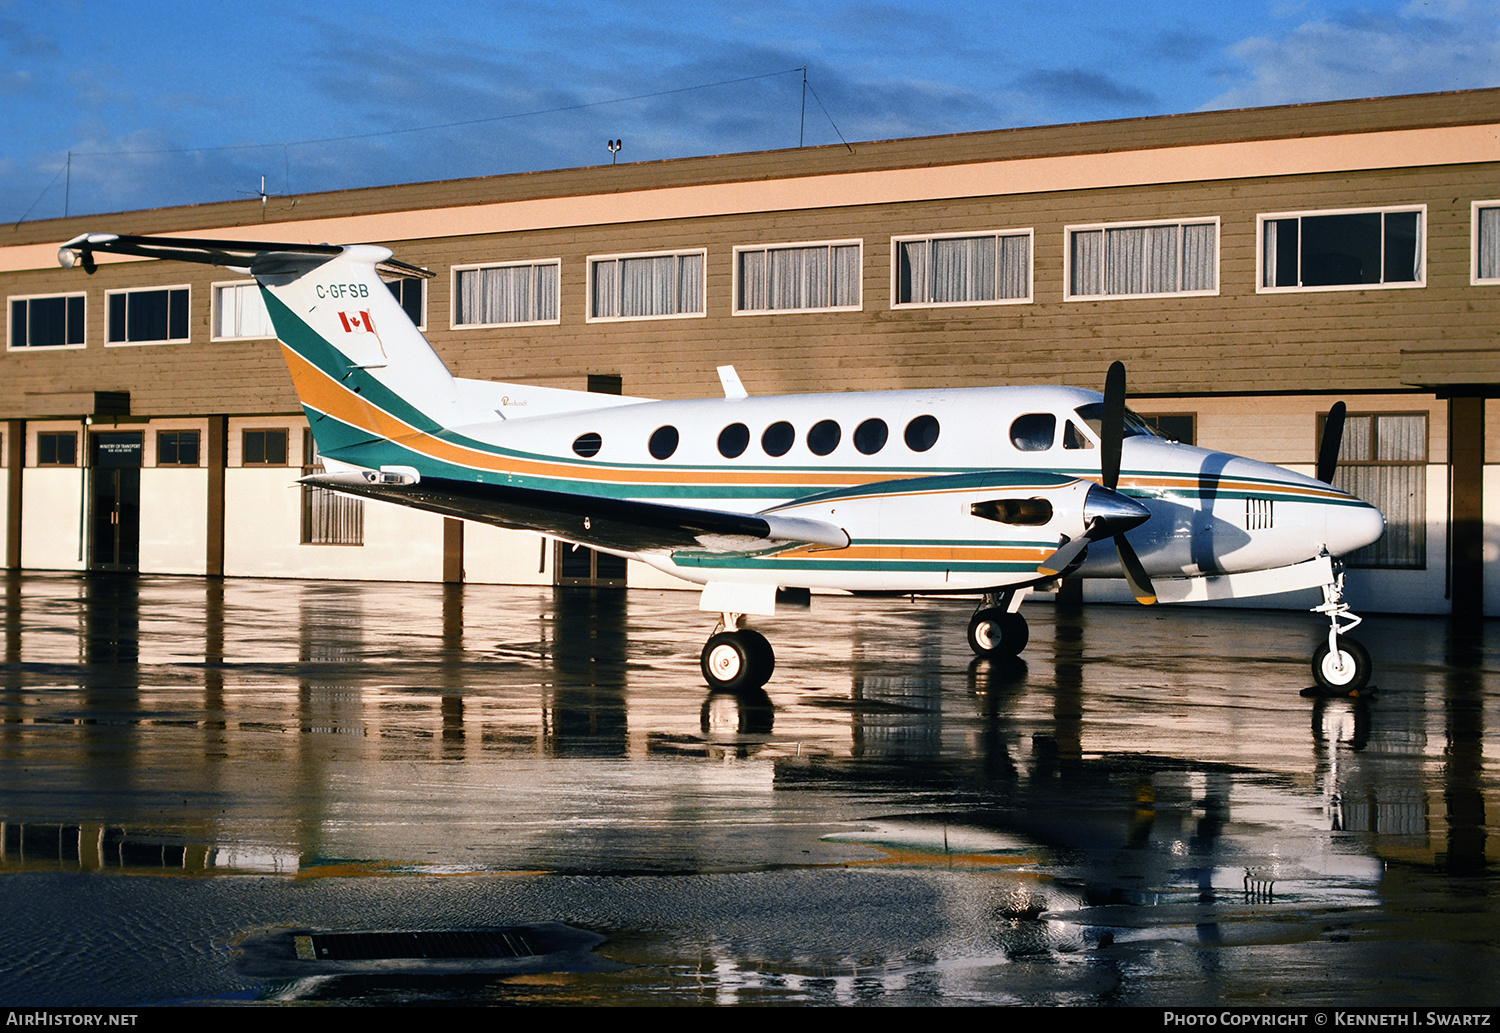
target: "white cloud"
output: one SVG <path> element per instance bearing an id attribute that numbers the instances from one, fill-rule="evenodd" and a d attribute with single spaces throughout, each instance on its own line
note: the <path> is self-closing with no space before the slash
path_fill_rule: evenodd
<path id="1" fill-rule="evenodd" d="M 1248 79 L 1202 106 L 1205 110 L 1486 87 L 1500 85 L 1500 1 L 1467 3 L 1462 0 L 1416 0 L 1400 12 L 1353 11 L 1340 18 L 1303 22 L 1281 37 L 1258 36 L 1235 43 L 1228 52 L 1248 69 Z"/>

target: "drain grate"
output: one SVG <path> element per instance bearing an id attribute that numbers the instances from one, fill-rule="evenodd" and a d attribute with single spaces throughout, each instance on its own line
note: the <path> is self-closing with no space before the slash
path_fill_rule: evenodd
<path id="1" fill-rule="evenodd" d="M 249 933 L 235 945 L 236 967 L 244 974 L 261 978 L 302 979 L 312 976 L 369 975 L 430 976 L 615 971 L 621 964 L 591 953 L 606 940 L 601 934 L 552 921 L 511 925 L 440 929 L 392 929 L 332 930 L 308 928 L 276 929 Z"/>
<path id="2" fill-rule="evenodd" d="M 520 929 L 484 929 L 480 930 L 450 930 L 330 933 L 295 936 L 296 953 L 300 960 L 323 961 L 363 961 L 393 959 L 484 959 L 528 957 L 541 953 Z"/>

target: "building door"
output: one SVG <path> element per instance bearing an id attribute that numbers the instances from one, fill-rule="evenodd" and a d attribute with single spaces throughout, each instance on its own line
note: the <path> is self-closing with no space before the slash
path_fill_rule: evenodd
<path id="1" fill-rule="evenodd" d="M 91 435 L 90 488 L 90 570 L 137 570 L 139 562 L 140 514 L 140 482 L 143 436 L 141 432 L 102 432 Z"/>
<path id="2" fill-rule="evenodd" d="M 591 587 L 626 587 L 626 562 L 625 558 L 597 552 L 581 546 L 575 547 L 557 540 L 554 544 L 554 560 L 555 584 L 562 586 Z"/>

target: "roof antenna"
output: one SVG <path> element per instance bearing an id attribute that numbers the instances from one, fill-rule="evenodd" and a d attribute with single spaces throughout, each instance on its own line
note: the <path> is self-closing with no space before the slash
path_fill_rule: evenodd
<path id="1" fill-rule="evenodd" d="M 267 201 L 269 196 L 280 196 L 278 195 L 268 195 L 265 186 L 265 176 L 262 174 L 260 178 L 260 189 L 258 193 L 250 192 L 238 191 L 242 196 L 253 197 L 259 196 L 262 208 L 262 221 L 266 221 L 266 209 Z"/>

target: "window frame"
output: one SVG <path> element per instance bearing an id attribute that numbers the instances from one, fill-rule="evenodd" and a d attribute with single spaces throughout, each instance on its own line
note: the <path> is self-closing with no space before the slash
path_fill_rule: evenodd
<path id="1" fill-rule="evenodd" d="M 1068 302 L 1101 302 L 1125 300 L 1190 297 L 1215 297 L 1221 295 L 1222 221 L 1220 215 L 1208 216 L 1068 224 L 1063 227 L 1063 301 Z M 1214 287 L 1210 289 L 1114 294 L 1103 292 L 1096 294 L 1077 294 L 1073 292 L 1073 238 L 1076 233 L 1102 231 L 1107 242 L 1109 230 L 1166 227 L 1175 227 L 1178 231 L 1178 282 L 1181 282 L 1183 250 L 1181 246 L 1181 231 L 1187 226 L 1214 225 L 1213 272 Z M 1107 270 L 1103 275 L 1107 281 Z"/>
<path id="2" fill-rule="evenodd" d="M 585 290 L 585 323 L 637 322 L 642 321 L 705 318 L 707 313 L 708 248 L 694 248 L 671 249 L 648 252 L 632 252 L 590 255 L 585 258 L 586 271 Z M 597 263 L 627 259 L 671 257 L 680 258 L 692 255 L 700 256 L 703 264 L 699 298 L 700 310 L 673 313 L 624 316 L 599 316 L 594 314 L 594 293 L 595 267 Z"/>
<path id="3" fill-rule="evenodd" d="M 51 429 L 39 428 L 35 433 L 35 447 L 33 467 L 45 469 L 75 469 L 80 467 L 79 431 L 75 429 Z M 68 436 L 72 439 L 73 457 L 72 462 L 42 462 L 42 438 L 47 436 L 58 437 Z"/>
<path id="4" fill-rule="evenodd" d="M 426 331 L 428 323 L 428 308 L 430 292 L 427 286 L 427 278 L 416 276 L 394 276 L 389 278 L 382 277 L 382 281 L 386 286 L 388 290 L 396 283 L 406 284 L 415 283 L 420 285 L 422 294 L 420 309 L 420 318 L 413 321 L 419 331 Z M 396 295 L 396 291 L 391 291 L 392 299 L 406 312 L 404 301 Z M 408 318 L 411 313 L 407 312 Z"/>
<path id="5" fill-rule="evenodd" d="M 557 325 L 561 324 L 561 258 L 473 263 L 451 266 L 450 274 L 449 328 L 453 330 L 466 330 L 515 327 Z M 557 269 L 554 303 L 557 316 L 551 319 L 485 323 L 479 322 L 457 322 L 457 310 L 460 300 L 459 276 L 461 272 L 521 267 L 536 268 L 543 266 L 551 266 Z M 425 321 L 427 300 L 424 293 L 424 317 Z"/>
<path id="6" fill-rule="evenodd" d="M 195 469 L 203 467 L 205 456 L 203 431 L 199 428 L 189 427 L 167 427 L 155 429 L 153 468 L 178 469 Z M 191 434 L 196 438 L 195 447 L 198 457 L 193 463 L 177 462 L 163 462 L 162 457 L 163 452 L 162 440 L 165 435 L 180 435 Z"/>
<path id="7" fill-rule="evenodd" d="M 1033 304 L 1035 299 L 1035 227 L 1013 227 L 1002 229 L 900 235 L 891 237 L 891 259 L 890 306 L 893 310 Z M 1017 237 L 1024 236 L 1028 239 L 1027 290 L 1025 297 L 940 302 L 936 301 L 899 301 L 900 245 L 914 242 L 985 237 Z"/>
<path id="8" fill-rule="evenodd" d="M 1421 289 L 1427 286 L 1428 262 L 1427 256 L 1428 226 L 1427 204 L 1418 204 L 1306 210 L 1257 214 L 1255 240 L 1256 255 L 1255 280 L 1257 294 L 1284 294 L 1386 290 Z M 1401 212 L 1418 212 L 1417 248 L 1420 274 L 1414 281 L 1408 281 L 1302 286 L 1265 286 L 1265 221 L 1295 218 L 1299 220 L 1299 282 L 1301 278 L 1301 255 L 1302 237 L 1300 220 L 1309 217 L 1372 214 L 1386 215 Z M 1382 251 L 1382 277 L 1384 264 L 1385 234 L 1382 225 L 1381 243 Z"/>
<path id="9" fill-rule="evenodd" d="M 217 281 L 210 284 L 210 342 L 231 341 L 276 340 L 274 326 L 268 335 L 234 336 L 224 336 L 219 334 L 221 305 L 220 294 L 222 288 L 231 287 L 259 286 L 256 280 Z M 269 323 L 269 312 L 266 319 Z"/>
<path id="10" fill-rule="evenodd" d="M 7 352 L 20 354 L 69 350 L 79 350 L 87 348 L 88 299 L 86 290 L 79 292 L 58 292 L 11 295 L 7 297 L 5 341 Z M 29 335 L 31 322 L 29 303 L 38 300 L 50 300 L 58 298 L 64 299 L 81 298 L 84 304 L 83 325 L 83 342 L 75 344 L 67 343 L 56 345 L 30 345 L 15 346 L 12 342 L 14 331 L 14 304 L 19 301 L 28 302 L 27 326 Z"/>
<path id="11" fill-rule="evenodd" d="M 1500 285 L 1500 275 L 1486 278 L 1480 275 L 1481 237 L 1481 211 L 1489 209 L 1500 209 L 1500 199 L 1495 200 L 1476 200 L 1471 203 L 1471 255 L 1470 282 L 1471 286 L 1481 286 Z"/>
<path id="12" fill-rule="evenodd" d="M 145 347 L 191 343 L 192 307 L 192 286 L 188 283 L 110 289 L 105 291 L 105 306 L 104 347 Z M 162 339 L 135 341 L 128 340 L 110 341 L 111 299 L 115 296 L 137 294 L 160 292 L 168 292 L 168 334 L 171 330 L 170 291 L 183 290 L 187 292 L 187 335 L 181 338 L 169 337 Z M 127 334 L 129 321 L 127 300 L 126 330 Z"/>
<path id="13" fill-rule="evenodd" d="M 292 466 L 291 435 L 289 428 L 285 426 L 250 426 L 240 428 L 240 446 L 238 467 L 246 469 L 286 468 Z M 284 450 L 282 462 L 246 462 L 246 446 L 248 435 L 253 434 L 279 433 L 284 436 Z"/>
<path id="14" fill-rule="evenodd" d="M 863 311 L 864 238 L 847 239 L 821 240 L 733 246 L 731 271 L 732 287 L 731 316 L 754 316 Z M 800 250 L 804 249 L 846 247 L 853 246 L 858 249 L 858 273 L 855 280 L 859 295 L 858 303 L 851 305 L 833 305 L 812 307 L 741 309 L 741 256 L 745 253 Z M 829 296 L 833 293 L 830 279 Z"/>

